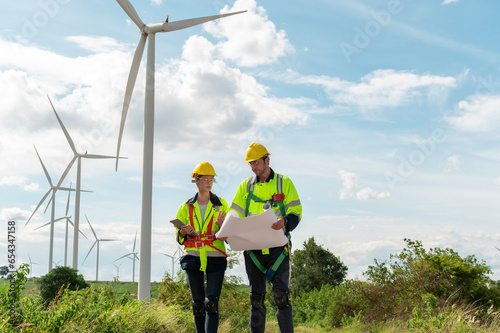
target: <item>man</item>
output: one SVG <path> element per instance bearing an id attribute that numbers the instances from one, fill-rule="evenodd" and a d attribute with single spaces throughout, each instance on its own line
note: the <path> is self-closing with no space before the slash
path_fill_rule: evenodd
<path id="1" fill-rule="evenodd" d="M 231 208 L 241 217 L 264 213 L 264 204 L 269 203 L 277 217 L 277 221 L 271 227 L 276 230 L 282 229 L 289 238 L 289 232 L 296 228 L 301 219 L 302 207 L 296 190 L 292 182 L 288 177 L 277 174 L 270 167 L 270 154 L 264 146 L 258 143 L 253 143 L 248 147 L 244 163 L 248 163 L 255 175 L 245 180 L 240 184 L 232 203 Z M 259 250 L 245 251 L 244 255 L 246 270 L 250 284 L 251 300 L 250 332 L 255 333 L 265 333 L 266 308 L 264 303 L 266 291 L 266 278 L 272 283 L 272 287 L 280 333 L 285 333 L 293 332 L 292 308 L 289 302 L 289 283 L 290 265 L 288 244 L 278 247 Z"/>

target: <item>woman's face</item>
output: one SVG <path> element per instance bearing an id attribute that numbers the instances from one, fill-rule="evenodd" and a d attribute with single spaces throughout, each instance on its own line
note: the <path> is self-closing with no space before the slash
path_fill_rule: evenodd
<path id="1" fill-rule="evenodd" d="M 214 177 L 212 176 L 201 176 L 197 177 L 195 182 L 197 186 L 200 191 L 210 191 L 212 187 L 214 181 Z"/>

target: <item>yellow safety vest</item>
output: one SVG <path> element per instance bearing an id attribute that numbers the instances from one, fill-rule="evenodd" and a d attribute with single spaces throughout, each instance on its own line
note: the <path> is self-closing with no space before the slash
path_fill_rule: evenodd
<path id="1" fill-rule="evenodd" d="M 180 207 L 176 217 L 184 223 L 192 226 L 200 235 L 196 237 L 181 236 L 178 228 L 176 231 L 176 235 L 178 243 L 185 246 L 185 251 L 196 251 L 200 252 L 200 260 L 201 264 L 200 271 L 205 271 L 207 264 L 207 251 L 216 251 L 221 252 L 227 257 L 225 250 L 225 243 L 216 239 L 215 234 L 219 229 L 215 222 L 221 211 L 228 211 L 229 207 L 226 201 L 210 192 L 210 200 L 202 220 L 201 213 L 197 199 L 198 194 L 185 202 Z"/>

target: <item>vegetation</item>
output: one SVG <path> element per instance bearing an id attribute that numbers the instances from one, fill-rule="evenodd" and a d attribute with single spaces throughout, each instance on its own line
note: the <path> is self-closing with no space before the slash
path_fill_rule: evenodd
<path id="1" fill-rule="evenodd" d="M 291 294 L 293 298 L 319 288 L 320 290 L 323 285 L 328 285 L 337 286 L 341 284 L 347 273 L 347 267 L 341 262 L 339 258 L 334 255 L 328 250 L 316 244 L 314 237 L 312 237 L 303 243 L 303 250 L 297 250 L 293 252 L 292 259 L 293 264 L 291 271 Z"/>
<path id="2" fill-rule="evenodd" d="M 305 280 L 300 275 L 316 269 L 314 284 L 301 286 L 302 290 L 292 300 L 296 332 L 482 332 L 491 333 L 500 331 L 500 287 L 488 277 L 492 273 L 487 265 L 473 256 L 461 257 L 451 249 L 424 249 L 420 242 L 405 239 L 406 247 L 400 253 L 391 255 L 387 261 L 376 260 L 365 272 L 365 281 L 345 280 L 346 269 L 339 259 L 321 247 L 312 238 L 304 243 L 304 250 L 293 252 L 294 264 L 307 269 L 298 269 L 292 266 L 292 283 Z M 13 332 L 171 332 L 181 333 L 193 331 L 190 295 L 182 272 L 174 279 L 166 274 L 158 289 L 157 296 L 147 303 L 138 301 L 131 294 L 131 286 L 118 281 L 92 285 L 87 288 L 75 290 L 60 288 L 53 299 L 47 302 L 39 293 L 23 289 L 33 282 L 26 279 L 29 272 L 27 266 L 19 267 L 14 284 L 18 297 L 13 299 L 8 293 L 9 283 L 0 286 L 0 331 Z M 249 303 L 248 288 L 236 277 L 228 276 L 225 281 L 220 303 L 221 320 L 219 332 L 223 333 L 248 331 L 249 319 Z M 326 274 L 329 270 L 316 267 L 326 262 L 313 257 L 320 253 L 333 260 L 335 271 L 340 274 L 333 278 Z M 265 332 L 279 332 L 272 304 L 268 303 L 268 321 Z M 15 325 L 11 325 L 11 303 L 15 301 Z"/>
<path id="3" fill-rule="evenodd" d="M 90 286 L 85 281 L 83 275 L 78 275 L 76 269 L 64 266 L 58 266 L 50 271 L 49 273 L 41 277 L 38 281 L 41 297 L 46 305 L 55 298 L 62 289 L 66 289 L 74 291 L 80 289 L 88 288 Z"/>

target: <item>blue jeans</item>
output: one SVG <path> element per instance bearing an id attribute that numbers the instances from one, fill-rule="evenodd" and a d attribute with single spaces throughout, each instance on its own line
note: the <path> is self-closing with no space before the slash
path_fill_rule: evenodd
<path id="1" fill-rule="evenodd" d="M 199 257 L 186 256 L 181 259 L 181 265 L 187 274 L 188 282 L 193 302 L 203 303 L 207 297 L 216 298 L 218 302 L 221 293 L 227 261 L 226 258 L 220 257 L 209 257 L 206 272 L 200 271 L 199 268 Z M 214 333 L 218 331 L 219 317 L 219 312 L 217 311 L 211 314 L 205 313 L 201 316 L 193 316 L 197 333 Z M 205 277 L 206 279 L 206 292 L 205 289 Z M 196 267 L 197 265 L 198 269 L 192 269 Z"/>
<path id="2" fill-rule="evenodd" d="M 266 275 L 254 264 L 252 260 L 246 252 L 244 252 L 245 266 L 250 285 L 250 290 L 252 295 L 259 295 L 265 298 L 266 290 Z M 289 290 L 289 274 L 290 262 L 288 257 L 285 257 L 275 274 L 271 282 L 273 292 L 276 300 L 276 295 L 281 295 L 285 292 L 288 296 Z M 255 333 L 265 333 L 266 309 L 265 303 L 258 307 L 251 305 L 250 318 L 250 332 Z M 293 327 L 292 308 L 289 302 L 286 308 L 282 305 L 282 309 L 276 307 L 276 312 L 280 333 L 294 333 Z M 261 250 L 256 250 L 252 251 L 260 263 L 267 269 L 273 266 L 273 265 L 282 252 L 284 247 L 270 248 L 269 254 L 263 255 Z"/>

